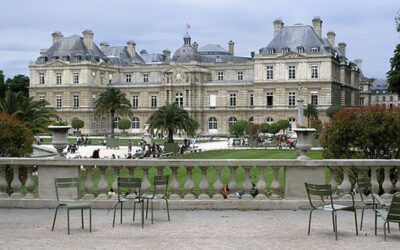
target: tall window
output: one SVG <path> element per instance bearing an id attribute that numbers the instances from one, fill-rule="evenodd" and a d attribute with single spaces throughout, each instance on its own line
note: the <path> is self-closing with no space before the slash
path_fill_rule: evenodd
<path id="1" fill-rule="evenodd" d="M 217 119 L 214 117 L 210 117 L 208 121 L 209 129 L 217 129 Z"/>
<path id="2" fill-rule="evenodd" d="M 318 66 L 314 65 L 312 65 L 311 68 L 311 78 L 314 79 L 318 78 L 319 77 L 318 74 L 319 76 L 318 71 Z"/>
<path id="3" fill-rule="evenodd" d="M 364 106 L 364 97 L 361 97 L 359 98 L 360 106 Z"/>
<path id="4" fill-rule="evenodd" d="M 252 92 L 250 95 L 250 101 L 249 99 L 250 103 L 250 107 L 254 107 L 254 95 Z"/>
<path id="5" fill-rule="evenodd" d="M 61 95 L 57 95 L 56 98 L 56 108 L 58 109 L 62 107 L 62 96 Z"/>
<path id="6" fill-rule="evenodd" d="M 75 84 L 79 84 L 79 73 L 73 73 L 73 83 Z"/>
<path id="7" fill-rule="evenodd" d="M 295 106 L 296 96 L 295 97 L 295 92 L 289 92 L 288 99 L 288 105 L 292 107 Z"/>
<path id="8" fill-rule="evenodd" d="M 133 95 L 132 98 L 132 107 L 133 109 L 137 109 L 138 108 L 138 104 L 139 98 L 137 95 Z"/>
<path id="9" fill-rule="evenodd" d="M 91 129 L 95 131 L 96 129 L 97 131 L 97 121 L 98 120 L 94 119 L 91 124 Z"/>
<path id="10" fill-rule="evenodd" d="M 189 106 L 189 99 L 190 93 L 189 95 L 189 90 L 186 90 L 186 101 L 185 105 L 188 106 Z"/>
<path id="11" fill-rule="evenodd" d="M 274 119 L 272 117 L 268 117 L 265 119 L 266 123 L 270 123 L 274 122 Z"/>
<path id="12" fill-rule="evenodd" d="M 62 74 L 60 73 L 56 73 L 56 84 L 58 85 L 62 84 Z"/>
<path id="13" fill-rule="evenodd" d="M 240 81 L 244 80 L 243 79 L 243 73 L 244 72 L 241 71 L 237 72 L 237 79 Z"/>
<path id="14" fill-rule="evenodd" d="M 39 73 L 39 83 L 40 85 L 44 85 L 45 83 L 45 73 Z"/>
<path id="15" fill-rule="evenodd" d="M 385 102 L 386 100 L 386 96 L 382 96 L 382 101 Z"/>
<path id="16" fill-rule="evenodd" d="M 139 118 L 135 117 L 132 119 L 132 129 L 140 129 L 140 122 Z"/>
<path id="17" fill-rule="evenodd" d="M 230 96 L 230 106 L 232 107 L 236 106 L 236 93 L 231 93 Z"/>
<path id="18" fill-rule="evenodd" d="M 393 96 L 388 97 L 390 98 L 390 101 L 393 101 Z"/>
<path id="19" fill-rule="evenodd" d="M 125 74 L 125 81 L 127 82 L 131 82 L 131 74 L 127 74 L 126 76 Z"/>
<path id="20" fill-rule="evenodd" d="M 118 129 L 118 123 L 120 119 L 119 117 L 114 117 L 113 123 L 113 127 L 114 129 Z"/>
<path id="21" fill-rule="evenodd" d="M 152 95 L 151 98 L 151 108 L 156 108 L 157 106 L 157 96 L 156 95 Z"/>
<path id="22" fill-rule="evenodd" d="M 274 77 L 274 70 L 273 66 L 268 66 L 266 67 L 267 69 L 267 79 L 273 79 Z"/>
<path id="23" fill-rule="evenodd" d="M 311 104 L 315 106 L 319 105 L 318 104 L 318 92 L 311 92 Z"/>
<path id="24" fill-rule="evenodd" d="M 237 118 L 235 117 L 230 117 L 228 121 L 228 123 L 229 127 L 233 125 L 237 122 Z"/>
<path id="25" fill-rule="evenodd" d="M 288 74 L 289 72 L 289 79 L 295 79 L 296 77 L 296 67 L 294 66 L 289 66 L 288 70 L 289 68 Z"/>
<path id="26" fill-rule="evenodd" d="M 273 105 L 273 92 L 267 92 L 267 99 L 266 101 L 267 107 L 271 108 Z"/>
<path id="27" fill-rule="evenodd" d="M 254 122 L 254 117 L 250 117 L 248 121 L 250 123 L 248 124 L 253 124 Z"/>
<path id="28" fill-rule="evenodd" d="M 79 101 L 79 95 L 73 95 L 73 108 L 79 108 L 79 104 L 80 106 Z"/>
<path id="29" fill-rule="evenodd" d="M 297 120 L 293 117 L 290 117 L 288 120 L 290 124 L 289 129 L 289 131 L 292 131 L 293 127 L 295 127 L 296 121 Z"/>
<path id="30" fill-rule="evenodd" d="M 180 107 L 183 107 L 183 102 L 184 104 L 183 99 L 183 94 L 179 92 L 180 93 L 176 93 L 175 100 L 176 104 Z"/>
<path id="31" fill-rule="evenodd" d="M 143 82 L 147 83 L 148 81 L 149 83 L 149 74 L 148 73 L 144 73 L 143 76 Z"/>
<path id="32" fill-rule="evenodd" d="M 39 95 L 39 101 L 45 101 L 45 95 Z"/>
<path id="33" fill-rule="evenodd" d="M 217 72 L 217 80 L 220 81 L 224 80 L 224 72 Z"/>
<path id="34" fill-rule="evenodd" d="M 215 109 L 216 105 L 216 94 L 210 94 L 209 97 L 209 106 L 211 109 Z"/>

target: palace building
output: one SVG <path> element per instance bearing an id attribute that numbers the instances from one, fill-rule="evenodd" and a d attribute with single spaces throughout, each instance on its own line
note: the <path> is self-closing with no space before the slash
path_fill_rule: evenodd
<path id="1" fill-rule="evenodd" d="M 321 20 L 318 16 L 312 20 L 312 25 L 295 24 L 287 27 L 279 18 L 273 22 L 274 30 L 271 41 L 257 53 L 251 52 L 249 57 L 235 56 L 234 41 L 228 41 L 227 49 L 217 44 L 209 44 L 202 46 L 192 41 L 188 32 L 183 38 L 183 45 L 172 54 L 167 49 L 159 53 L 148 53 L 145 49 L 137 53 L 135 41 L 128 41 L 126 45 L 112 46 L 105 42 L 98 45 L 94 42 L 94 33 L 89 30 L 82 31 L 82 36 L 76 35 L 65 37 L 59 32 L 52 33 L 53 43 L 48 49 L 42 49 L 36 61 L 30 64 L 30 95 L 37 99 L 44 99 L 56 108 L 60 117 L 70 122 L 73 117 L 78 117 L 86 123 L 81 132 L 91 134 L 101 134 L 110 131 L 112 125 L 116 127 L 117 120 L 112 123 L 110 117 L 94 117 L 94 102 L 101 92 L 108 87 L 121 89 L 132 103 L 134 115 L 130 132 L 136 134 L 144 133 L 144 128 L 150 115 L 158 108 L 169 102 L 175 102 L 186 110 L 200 125 L 198 133 L 205 135 L 228 135 L 229 126 L 239 120 L 247 120 L 252 123 L 269 123 L 282 119 L 287 119 L 294 124 L 297 113 L 298 85 L 302 86 L 302 97 L 306 103 L 314 104 L 318 109 L 322 120 L 327 120 L 325 110 L 332 105 L 349 106 L 360 106 L 359 90 L 362 73 L 359 67 L 346 57 L 346 44 L 343 42 L 336 44 L 334 31 L 327 32 L 327 37 L 323 37 Z"/>

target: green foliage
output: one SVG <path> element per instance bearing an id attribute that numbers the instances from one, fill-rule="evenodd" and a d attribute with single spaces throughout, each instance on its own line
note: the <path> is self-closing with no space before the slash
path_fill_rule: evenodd
<path id="1" fill-rule="evenodd" d="M 130 128 L 131 126 L 131 121 L 127 119 L 120 119 L 118 122 L 118 128 L 123 130 L 124 133 L 125 131 L 125 130 Z"/>
<path id="2" fill-rule="evenodd" d="M 288 120 L 284 119 L 280 120 L 279 119 L 276 123 L 280 126 L 281 130 L 283 130 L 286 135 L 286 128 L 287 130 L 290 126 L 290 122 Z"/>
<path id="3" fill-rule="evenodd" d="M 160 133 L 164 134 L 167 133 L 168 135 L 168 143 L 174 143 L 173 134 L 179 130 L 183 131 L 189 136 L 194 136 L 195 132 L 198 127 L 198 123 L 193 119 L 189 116 L 188 112 L 180 107 L 175 103 L 170 103 L 160 108 L 151 115 L 148 120 L 149 126 L 148 132 L 153 135 Z"/>
<path id="4" fill-rule="evenodd" d="M 99 97 L 95 102 L 95 115 L 98 117 L 105 114 L 110 114 L 111 118 L 111 124 L 113 124 L 114 119 L 115 115 L 126 116 L 132 117 L 133 113 L 132 112 L 132 107 L 130 101 L 127 99 L 125 94 L 121 92 L 121 90 L 114 88 L 108 88 L 103 92 L 101 93 Z M 111 126 L 111 136 L 114 137 L 114 128 L 115 127 Z"/>
<path id="5" fill-rule="evenodd" d="M 320 119 L 311 119 L 310 122 L 310 126 L 311 128 L 315 128 L 316 130 L 315 134 L 315 138 L 319 138 L 319 137 L 321 134 L 323 130 L 323 125 Z"/>
<path id="6" fill-rule="evenodd" d="M 7 89 L 7 87 L 4 82 L 4 74 L 2 70 L 0 70 L 0 98 L 3 98 L 5 95 L 5 93 Z"/>
<path id="7" fill-rule="evenodd" d="M 34 139 L 33 135 L 31 130 L 27 127 L 18 119 L 6 113 L 2 112 L 0 115 L 0 151 L 0 157 L 25 157 L 32 153 L 32 146 Z"/>
<path id="8" fill-rule="evenodd" d="M 79 129 L 83 128 L 84 126 L 84 121 L 78 118 L 79 117 L 74 117 L 71 122 L 71 124 L 72 128 L 73 128 L 79 131 Z"/>
<path id="9" fill-rule="evenodd" d="M 8 89 L 14 92 L 21 92 L 26 96 L 28 97 L 29 95 L 29 77 L 21 74 L 17 74 L 19 75 L 15 75 L 13 78 L 9 78 L 6 80 L 6 84 L 8 87 Z"/>
<path id="10" fill-rule="evenodd" d="M 258 135 L 260 131 L 260 125 L 258 124 L 251 124 L 248 126 L 247 133 L 252 139 L 254 139 L 258 138 Z"/>
<path id="11" fill-rule="evenodd" d="M 51 120 L 58 117 L 55 109 L 48 106 L 49 104 L 45 101 L 35 100 L 31 97 L 27 97 L 21 92 L 14 92 L 9 90 L 5 92 L 5 97 L 0 98 L 0 112 L 4 112 L 8 113 L 22 121 L 25 125 L 31 129 L 34 134 L 47 131 L 47 127 L 51 124 Z"/>
<path id="12" fill-rule="evenodd" d="M 317 109 L 314 105 L 310 104 L 309 103 L 304 111 L 304 116 L 307 117 L 307 126 L 310 127 L 310 120 L 313 119 L 315 120 L 318 119 L 319 115 L 319 113 Z"/>
<path id="13" fill-rule="evenodd" d="M 343 109 L 336 114 L 326 126 L 321 138 L 321 144 L 324 149 L 323 154 L 324 158 L 345 158 L 349 159 L 354 158 L 380 159 L 387 158 L 400 158 L 400 109 L 393 109 L 387 110 L 381 107 L 365 107 L 361 109 Z"/>
<path id="14" fill-rule="evenodd" d="M 56 119 L 58 120 L 53 121 L 51 125 L 56 126 L 68 126 L 68 122 L 61 119 Z"/>
<path id="15" fill-rule="evenodd" d="M 237 122 L 229 127 L 229 132 L 232 136 L 239 137 L 244 136 L 245 133 L 248 129 L 250 125 L 248 121 L 244 120 L 238 120 Z"/>
<path id="16" fill-rule="evenodd" d="M 271 124 L 270 123 L 269 129 L 269 133 L 272 133 L 274 135 L 278 133 L 282 128 L 280 124 L 276 122 Z"/>
<path id="17" fill-rule="evenodd" d="M 329 118 L 333 118 L 333 117 L 340 109 L 340 107 L 338 106 L 333 105 L 335 106 L 331 106 L 326 110 L 326 114 Z"/>
<path id="18" fill-rule="evenodd" d="M 387 73 L 387 81 L 389 86 L 389 90 L 398 94 L 400 94 L 400 44 L 397 44 L 396 48 L 395 48 L 393 56 L 390 60 L 391 65 L 390 69 Z M 396 24 L 396 29 L 400 34 L 400 14 L 395 18 Z"/>
<path id="19" fill-rule="evenodd" d="M 260 132 L 263 133 L 269 133 L 269 130 L 270 124 L 266 123 L 262 123 L 260 126 Z"/>

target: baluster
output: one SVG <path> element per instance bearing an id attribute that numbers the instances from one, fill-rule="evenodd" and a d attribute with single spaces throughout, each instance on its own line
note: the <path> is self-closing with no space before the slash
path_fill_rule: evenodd
<path id="1" fill-rule="evenodd" d="M 392 191 L 393 187 L 393 185 L 390 178 L 390 171 L 391 167 L 386 167 L 382 170 L 384 170 L 384 180 L 382 184 L 382 187 L 385 193 L 381 196 L 385 199 L 389 199 L 393 196 L 389 193 Z"/>
<path id="2" fill-rule="evenodd" d="M 129 177 L 133 178 L 134 176 L 135 171 L 136 167 L 137 166 L 127 166 L 129 174 Z M 137 195 L 134 194 L 135 190 L 134 188 L 128 188 L 129 195 L 128 193 L 127 198 L 133 198 Z"/>
<path id="3" fill-rule="evenodd" d="M 230 168 L 231 174 L 230 183 L 229 181 L 228 187 L 230 191 L 230 194 L 228 196 L 229 199 L 234 198 L 236 198 L 235 191 L 236 193 L 237 187 L 236 175 L 236 171 L 238 167 L 239 166 L 231 166 Z"/>
<path id="4" fill-rule="evenodd" d="M 12 166 L 13 172 L 13 179 L 10 185 L 13 191 L 10 196 L 10 198 L 21 198 L 22 196 L 21 192 L 20 194 L 21 183 L 19 179 L 19 166 L 14 165 Z"/>
<path id="5" fill-rule="evenodd" d="M 120 175 L 120 171 L 122 167 L 120 166 L 113 166 L 114 174 L 115 177 L 111 187 L 112 187 L 113 193 L 112 193 L 110 198 L 116 200 L 118 196 L 117 197 L 118 187 L 118 178 Z"/>
<path id="6" fill-rule="evenodd" d="M 217 166 L 215 167 L 216 171 L 216 180 L 214 184 L 213 185 L 214 191 L 212 199 L 219 200 L 223 199 L 223 194 L 222 196 L 221 192 L 223 188 L 223 184 L 221 180 L 221 174 L 222 166 Z"/>
<path id="7" fill-rule="evenodd" d="M 258 181 L 256 185 L 257 189 L 259 192 L 259 193 L 256 197 L 256 199 L 261 200 L 263 200 L 267 198 L 266 194 L 265 193 L 266 183 L 264 179 L 265 177 L 264 173 L 265 167 L 266 166 L 259 166 L 258 168 L 259 176 Z"/>
<path id="8" fill-rule="evenodd" d="M 349 193 L 351 190 L 351 182 L 349 180 L 349 173 L 350 167 L 346 166 L 345 166 L 342 168 L 343 172 L 343 180 L 341 184 L 337 187 L 344 193 Z M 342 196 L 342 199 L 346 199 L 350 198 L 349 195 L 346 195 Z"/>
<path id="9" fill-rule="evenodd" d="M 242 199 L 251 199 L 253 198 L 250 192 L 251 192 L 252 187 L 253 187 L 251 182 L 250 179 L 250 171 L 252 167 L 253 166 L 246 166 L 242 167 L 245 169 L 245 180 L 243 184 L 243 189 L 245 190 L 245 194 L 242 197 Z"/>
<path id="10" fill-rule="evenodd" d="M 83 199 L 88 200 L 94 199 L 93 189 L 94 185 L 92 179 L 92 172 L 93 166 L 84 166 L 84 167 L 86 171 L 86 178 L 84 186 L 85 190 L 85 195 L 84 193 Z"/>
<path id="11" fill-rule="evenodd" d="M 179 167 L 175 166 L 173 166 L 172 168 L 171 166 L 172 172 L 172 180 L 170 184 L 170 188 L 171 194 L 169 198 L 172 200 L 176 200 L 181 199 L 181 196 L 179 195 L 180 191 L 179 189 L 180 187 L 179 183 L 177 180 L 177 172 Z"/>
<path id="12" fill-rule="evenodd" d="M 199 185 L 200 191 L 201 189 L 201 193 L 198 198 L 199 199 L 206 200 L 210 199 L 208 192 L 209 183 L 208 183 L 206 175 L 208 167 L 204 166 L 202 166 L 201 168 L 200 166 L 202 176 Z"/>
<path id="13" fill-rule="evenodd" d="M 337 167 L 330 167 L 330 182 L 332 193 L 336 194 L 338 188 L 338 184 L 336 180 Z"/>
<path id="14" fill-rule="evenodd" d="M 272 192 L 270 196 L 270 199 L 280 199 L 281 197 L 281 193 L 279 179 L 279 174 L 280 166 L 274 166 L 272 167 L 273 171 L 273 179 L 271 184 L 271 188 Z"/>
<path id="15" fill-rule="evenodd" d="M 33 166 L 27 166 L 27 179 L 25 185 L 26 188 L 28 192 L 24 197 L 24 198 L 31 199 L 35 198 L 34 194 L 33 193 L 35 186 L 35 182 L 32 175 L 33 170 Z"/>
<path id="16" fill-rule="evenodd" d="M 379 192 L 379 184 L 377 180 L 377 169 L 379 168 L 375 167 L 371 167 L 371 189 L 373 194 L 378 194 Z"/>
<path id="17" fill-rule="evenodd" d="M 148 193 L 150 191 L 151 185 L 150 180 L 149 182 L 148 174 L 149 168 L 147 167 L 142 167 L 143 171 L 143 178 L 142 182 L 141 189 L 143 193 Z"/>
<path id="18" fill-rule="evenodd" d="M 6 192 L 6 189 L 8 185 L 6 180 L 5 177 L 5 170 L 6 166 L 4 165 L 0 165 L 0 198 L 4 198 L 9 196 L 8 195 Z"/>
<path id="19" fill-rule="evenodd" d="M 97 199 L 101 200 L 108 199 L 107 191 L 108 187 L 108 183 L 106 181 L 105 176 L 105 172 L 107 168 L 107 166 L 98 166 L 98 167 L 100 171 L 100 179 L 98 185 L 99 194 L 97 198 Z"/>
<path id="20" fill-rule="evenodd" d="M 186 181 L 184 185 L 186 193 L 184 196 L 184 199 L 190 200 L 195 199 L 195 197 L 192 192 L 194 187 L 194 184 L 192 178 L 192 167 L 188 167 L 188 165 L 186 168 L 187 172 L 187 176 Z"/>

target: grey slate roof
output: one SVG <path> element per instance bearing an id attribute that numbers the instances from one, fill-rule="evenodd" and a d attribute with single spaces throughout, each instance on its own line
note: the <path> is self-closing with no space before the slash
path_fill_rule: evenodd
<path id="1" fill-rule="evenodd" d="M 218 55 L 229 55 L 229 53 L 226 49 L 222 48 L 219 44 L 207 44 L 207 45 L 200 47 L 199 50 L 198 50 L 201 55 L 213 55 L 211 54 Z"/>
<path id="2" fill-rule="evenodd" d="M 144 64 L 145 62 L 141 57 L 141 56 L 136 53 L 135 57 L 132 58 L 129 54 L 127 50 L 126 46 L 112 46 L 110 47 L 105 47 L 103 51 L 104 53 L 107 57 L 110 63 L 115 64 L 121 65 L 134 64 Z"/>
<path id="3" fill-rule="evenodd" d="M 163 54 L 153 53 L 149 53 L 145 50 L 142 50 L 140 54 L 141 58 L 145 61 L 146 64 L 152 64 L 163 63 L 164 61 L 164 56 Z"/>
<path id="4" fill-rule="evenodd" d="M 251 60 L 251 58 L 243 57 L 232 56 L 228 51 L 217 44 L 208 44 L 204 46 L 203 46 L 198 50 L 200 55 L 201 61 L 204 62 L 210 62 L 208 63 L 217 62 L 239 62 Z"/>

